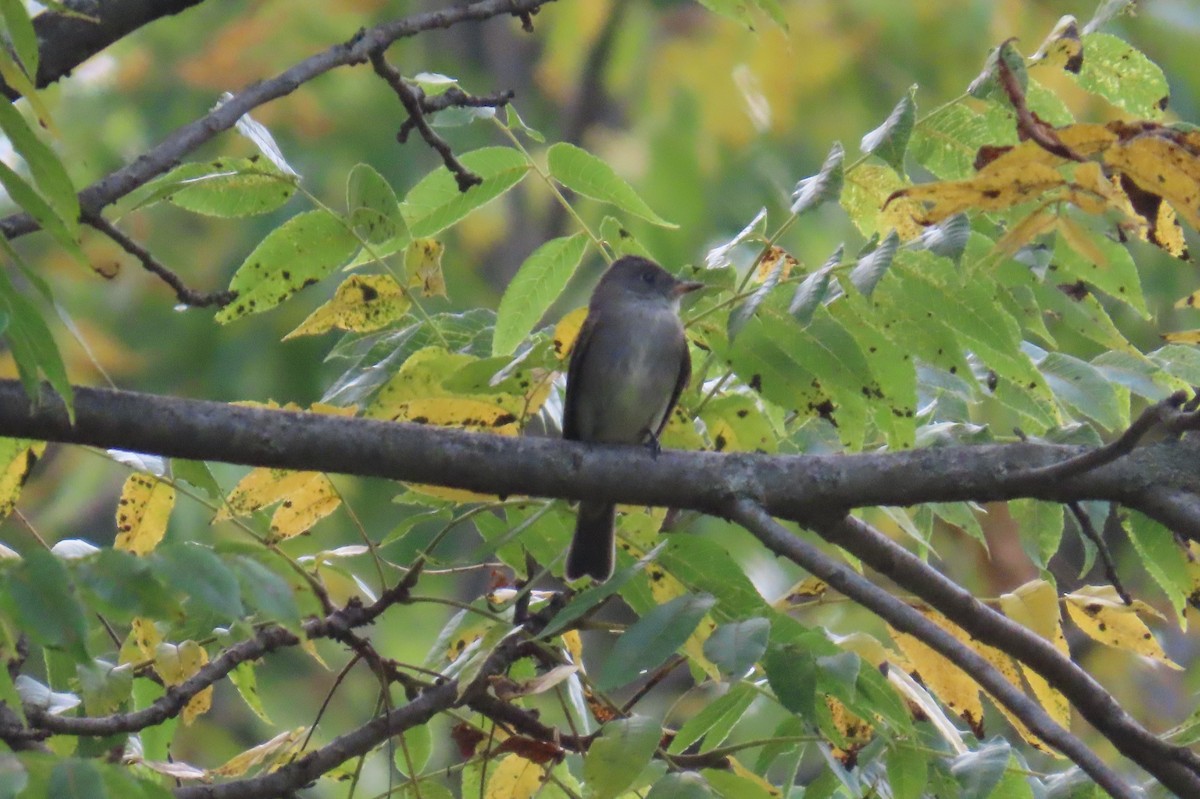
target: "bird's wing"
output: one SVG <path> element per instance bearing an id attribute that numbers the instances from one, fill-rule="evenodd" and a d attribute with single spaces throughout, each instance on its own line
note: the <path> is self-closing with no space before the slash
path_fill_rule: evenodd
<path id="1" fill-rule="evenodd" d="M 568 370 L 565 401 L 563 413 L 562 438 L 569 440 L 580 440 L 576 410 L 578 392 L 582 390 L 580 375 L 581 364 L 596 325 L 596 315 L 589 310 L 588 314 L 573 345 Z"/>
<path id="2" fill-rule="evenodd" d="M 686 335 L 681 331 L 680 336 L 681 350 L 680 367 L 676 382 L 662 418 L 654 434 L 656 439 L 661 435 L 670 418 L 671 414 L 683 391 L 689 383 L 691 374 L 691 364 Z"/>

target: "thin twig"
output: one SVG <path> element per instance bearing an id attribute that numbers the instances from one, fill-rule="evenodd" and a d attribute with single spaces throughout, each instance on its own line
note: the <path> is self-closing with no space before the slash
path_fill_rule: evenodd
<path id="1" fill-rule="evenodd" d="M 159 262 L 146 248 L 120 230 L 98 213 L 85 213 L 83 217 L 86 223 L 112 240 L 141 263 L 146 270 L 157 276 L 173 289 L 179 302 L 190 307 L 225 306 L 238 296 L 236 292 L 225 290 L 205 294 L 187 287 L 179 276 Z"/>
<path id="2" fill-rule="evenodd" d="M 499 108 L 506 106 L 515 96 L 515 92 L 511 90 L 480 96 L 471 95 L 454 86 L 438 95 L 430 98 L 420 86 L 411 86 L 411 91 L 415 94 L 424 117 L 451 108 L 480 108 L 484 107 Z M 396 136 L 399 142 L 404 144 L 417 123 L 411 116 L 403 122 Z"/>
<path id="3" fill-rule="evenodd" d="M 1093 525 L 1090 518 L 1078 502 L 1069 502 L 1065 504 L 1071 512 L 1085 537 L 1089 539 L 1097 548 L 1105 571 L 1106 577 L 1126 605 L 1132 605 L 1132 598 L 1121 582 L 1107 543 Z M 1110 520 L 1115 519 L 1116 511 L 1113 504 L 1106 522 L 1106 530 Z"/>
<path id="4" fill-rule="evenodd" d="M 440 154 L 446 167 L 454 176 L 460 192 L 465 192 L 472 186 L 482 184 L 483 179 L 469 170 L 457 159 L 448 143 L 432 129 L 425 117 L 418 94 L 415 89 L 406 82 L 400 73 L 387 63 L 382 48 L 369 53 L 370 61 L 377 75 L 384 79 L 397 95 L 410 117 L 406 124 L 415 127 L 427 144 Z M 403 143 L 407 137 L 406 129 L 402 128 L 397 140 Z"/>
<path id="5" fill-rule="evenodd" d="M 1116 460 L 1132 451 L 1143 437 L 1157 426 L 1165 426 L 1174 431 L 1183 430 L 1182 423 L 1174 421 L 1187 397 L 1187 393 L 1181 390 L 1147 408 L 1120 437 L 1106 445 L 1060 462 L 1028 470 L 1020 475 L 1021 479 L 1037 482 L 1044 481 L 1061 481 L 1098 468 Z"/>

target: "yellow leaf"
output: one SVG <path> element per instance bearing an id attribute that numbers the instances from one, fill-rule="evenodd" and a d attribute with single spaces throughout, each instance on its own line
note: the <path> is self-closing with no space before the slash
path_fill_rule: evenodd
<path id="1" fill-rule="evenodd" d="M 502 758 L 488 780 L 484 799 L 531 799 L 542 786 L 545 773 L 544 767 L 517 755 L 512 754 Z"/>
<path id="2" fill-rule="evenodd" d="M 505 408 L 479 400 L 450 397 L 415 399 L 393 407 L 391 420 L 451 427 L 513 436 L 518 432 L 517 418 Z"/>
<path id="3" fill-rule="evenodd" d="M 311 472 L 309 482 L 283 499 L 273 515 L 270 527 L 271 538 L 275 540 L 290 538 L 308 531 L 314 524 L 332 513 L 341 505 L 341 499 L 329 478 L 322 473 Z"/>
<path id="4" fill-rule="evenodd" d="M 6 518 L 14 509 L 20 493 L 34 465 L 45 449 L 46 443 L 14 438 L 0 438 L 0 463 L 6 464 L 0 474 L 0 519 Z"/>
<path id="5" fill-rule="evenodd" d="M 891 167 L 880 164 L 865 163 L 847 172 L 840 202 L 856 226 L 864 236 L 883 235 L 894 228 L 902 241 L 909 241 L 919 236 L 924 228 L 914 220 L 922 214 L 922 207 L 917 201 L 899 197 L 888 203 L 888 199 L 896 192 L 905 188 L 909 183 Z"/>
<path id="6" fill-rule="evenodd" d="M 860 744 L 870 739 L 873 733 L 873 729 L 871 725 L 847 709 L 843 703 L 834 696 L 826 694 L 825 699 L 826 704 L 830 711 L 834 725 L 849 745 Z"/>
<path id="7" fill-rule="evenodd" d="M 162 643 L 162 636 L 152 620 L 136 616 L 132 621 L 130 631 L 120 649 L 119 656 L 119 664 L 138 663 L 153 660 L 157 651 L 158 646 Z"/>
<path id="8" fill-rule="evenodd" d="M 1055 167 L 1069 163 L 1067 159 L 1050 152 L 1035 141 L 1028 140 L 1010 148 L 986 165 L 981 171 L 1007 172 L 1026 168 L 1032 165 Z M 1095 155 L 1107 149 L 1117 142 L 1118 135 L 1103 125 L 1091 123 L 1078 123 L 1055 129 L 1059 140 L 1077 154 L 1086 157 Z"/>
<path id="9" fill-rule="evenodd" d="M 303 742 L 309 728 L 300 727 L 282 732 L 271 739 L 233 757 L 224 764 L 211 772 L 212 775 L 226 777 L 240 777 L 250 769 L 263 763 L 276 763 L 289 759 Z"/>
<path id="10" fill-rule="evenodd" d="M 828 589 L 828 584 L 819 578 L 810 575 L 797 583 L 787 590 L 780 599 L 772 605 L 777 609 L 784 610 L 794 604 L 805 602 L 818 598 L 824 595 Z"/>
<path id="11" fill-rule="evenodd" d="M 999 170 L 994 168 L 997 161 L 973 178 L 957 181 L 941 181 L 911 187 L 895 193 L 889 200 L 889 204 L 899 198 L 905 197 L 927 204 L 927 209 L 914 220 L 924 225 L 934 224 L 958 213 L 970 210 L 1002 210 L 1035 198 L 1049 190 L 1067 185 L 1066 180 L 1056 169 L 1041 163 L 1014 164 L 1009 168 Z"/>
<path id="12" fill-rule="evenodd" d="M 153 551 L 165 534 L 168 521 L 175 499 L 175 490 L 173 486 L 149 474 L 134 473 L 127 478 L 123 487 L 116 515 L 117 535 L 113 544 L 114 548 L 131 552 L 137 555 L 144 555 Z"/>
<path id="13" fill-rule="evenodd" d="M 469 355 L 454 353 L 439 347 L 427 347 L 411 355 L 380 390 L 373 401 L 364 412 L 365 418 L 388 419 L 395 417 L 394 407 L 410 400 L 446 396 L 450 393 L 442 387 L 442 382 L 475 360 Z"/>
<path id="14" fill-rule="evenodd" d="M 787 280 L 793 270 L 799 263 L 795 257 L 780 247 L 771 245 L 766 255 L 759 263 L 755 276 L 755 281 L 759 283 L 765 282 L 770 275 L 782 261 L 782 266 L 778 280 Z"/>
<path id="15" fill-rule="evenodd" d="M 1107 257 L 1095 242 L 1091 235 L 1074 220 L 1069 217 L 1063 216 L 1058 218 L 1056 227 L 1059 233 L 1073 250 L 1077 252 L 1088 261 L 1100 268 L 1106 268 L 1109 264 Z"/>
<path id="16" fill-rule="evenodd" d="M 1063 631 L 1057 593 L 1053 585 L 1043 580 L 1033 580 L 1000 597 L 1000 608 L 1007 617 L 1050 642 L 1061 653 L 1069 658 L 1070 654 Z M 1070 706 L 1065 697 L 1038 673 L 1024 664 L 1020 664 L 1023 673 L 1037 699 L 1050 716 L 1061 725 L 1070 728 Z"/>
<path id="17" fill-rule="evenodd" d="M 1166 656 L 1157 640 L 1138 614 L 1147 613 L 1161 617 L 1154 609 L 1139 600 L 1130 605 L 1125 605 L 1111 586 L 1086 586 L 1064 597 L 1068 612 L 1073 622 L 1085 633 L 1099 642 L 1132 652 L 1176 669 L 1182 668 Z"/>
<path id="18" fill-rule="evenodd" d="M 441 260 L 445 248 L 442 243 L 433 239 L 416 239 L 408 245 L 405 256 L 406 267 L 409 277 L 409 288 L 419 288 L 425 297 L 436 296 L 446 297 L 446 285 L 442 271 Z"/>
<path id="19" fill-rule="evenodd" d="M 867 633 L 861 632 L 857 632 L 844 636 L 838 636 L 832 633 L 828 633 L 835 644 L 845 650 L 853 652 L 866 662 L 877 668 L 881 667 L 884 663 L 894 659 L 892 655 L 877 638 Z"/>
<path id="20" fill-rule="evenodd" d="M 1200 344 L 1200 330 L 1192 330 L 1166 333 L 1161 335 L 1164 340 L 1172 343 L 1189 344 Z M 1182 303 L 1190 306 L 1194 304 L 1193 296 L 1200 300 L 1200 291 L 1177 304 L 1177 308 Z"/>
<path id="21" fill-rule="evenodd" d="M 566 314 L 555 326 L 553 337 L 554 353 L 559 360 L 565 361 L 569 355 L 572 349 L 587 315 L 587 307 L 580 307 Z"/>
<path id="22" fill-rule="evenodd" d="M 1145 191 L 1161 197 L 1173 206 L 1193 228 L 1200 229 L 1200 160 L 1173 142 L 1154 136 L 1142 136 L 1105 150 L 1104 163 L 1119 170 Z"/>
<path id="23" fill-rule="evenodd" d="M 740 763 L 735 757 L 729 756 L 727 760 L 731 771 L 738 776 L 750 781 L 755 784 L 770 796 L 777 797 L 783 795 L 780 789 Z"/>
<path id="24" fill-rule="evenodd" d="M 155 650 L 155 668 L 167 687 L 181 684 L 194 675 L 208 662 L 208 655 L 205 649 L 194 641 L 189 640 L 176 645 L 161 642 Z M 190 724 L 200 715 L 208 711 L 211 706 L 213 689 L 210 685 L 192 697 L 182 711 L 181 717 L 185 725 Z"/>
<path id="25" fill-rule="evenodd" d="M 336 328 L 344 331 L 367 332 L 377 330 L 402 318 L 411 306 L 410 296 L 389 274 L 373 275 L 355 275 L 348 278 L 339 286 L 332 299 L 312 312 L 300 325 L 285 336 L 283 340 L 306 335 L 320 334 Z"/>
<path id="26" fill-rule="evenodd" d="M 995 251 L 1005 256 L 1010 256 L 1014 254 L 1020 249 L 1038 236 L 1052 228 L 1055 224 L 1057 214 L 1049 208 L 1043 206 L 1023 218 L 1009 229 L 996 243 L 994 247 Z"/>
<path id="27" fill-rule="evenodd" d="M 980 686 L 957 666 L 916 637 L 889 627 L 889 632 L 921 683 L 957 716 L 965 721 L 980 738 L 982 731 L 982 704 L 979 694 Z M 925 608 L 916 609 L 939 626 L 953 634 L 953 629 L 943 617 Z"/>
<path id="28" fill-rule="evenodd" d="M 582 667 L 583 662 L 582 655 L 582 639 L 580 633 L 576 630 L 571 630 L 563 633 L 560 637 L 573 663 Z"/>
<path id="29" fill-rule="evenodd" d="M 1148 238 L 1155 244 L 1176 258 L 1183 260 L 1188 260 L 1188 250 L 1182 229 L 1178 222 L 1175 211 L 1169 203 L 1164 202 L 1159 204 L 1155 219 L 1149 235 L 1143 234 L 1143 238 Z"/>

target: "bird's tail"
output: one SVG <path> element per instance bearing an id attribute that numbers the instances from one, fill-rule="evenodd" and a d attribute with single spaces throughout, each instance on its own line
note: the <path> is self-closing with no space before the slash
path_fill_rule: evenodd
<path id="1" fill-rule="evenodd" d="M 601 582 L 607 580 L 613 572 L 615 542 L 614 533 L 615 505 L 580 502 L 578 509 L 576 530 L 567 555 L 566 578 L 572 580 L 588 575 Z"/>

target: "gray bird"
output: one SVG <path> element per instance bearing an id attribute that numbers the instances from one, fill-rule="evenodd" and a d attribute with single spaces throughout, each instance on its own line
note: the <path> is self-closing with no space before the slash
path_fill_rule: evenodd
<path id="1" fill-rule="evenodd" d="M 679 280 L 648 259 L 628 255 L 617 260 L 601 278 L 590 299 L 587 316 L 574 346 L 568 372 L 563 422 L 563 439 L 612 444 L 648 444 L 657 449 L 659 436 L 690 377 L 691 365 L 683 326 L 679 316 L 680 297 L 705 285 Z M 566 575 L 569 580 L 589 575 L 599 581 L 607 580 L 613 572 L 615 505 L 583 501 L 579 504 L 576 529 L 567 557 Z"/>

